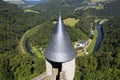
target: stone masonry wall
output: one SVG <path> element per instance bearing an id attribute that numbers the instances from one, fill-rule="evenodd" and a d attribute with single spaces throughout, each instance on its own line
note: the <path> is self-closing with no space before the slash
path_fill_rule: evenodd
<path id="1" fill-rule="evenodd" d="M 74 79 L 75 67 L 75 59 L 72 60 L 67 62 L 66 62 L 62 64 L 62 71 L 66 72 L 65 73 L 66 80 L 73 80 Z"/>

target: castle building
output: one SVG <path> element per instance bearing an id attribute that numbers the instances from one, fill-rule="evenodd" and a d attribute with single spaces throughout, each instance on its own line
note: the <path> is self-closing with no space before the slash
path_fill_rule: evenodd
<path id="1" fill-rule="evenodd" d="M 66 30 L 65 31 L 65 26 L 62 20 L 62 19 L 61 15 L 60 15 L 55 28 L 52 36 L 47 48 L 46 48 L 44 52 L 46 60 L 46 72 L 48 76 L 51 76 L 51 80 L 73 80 L 75 71 L 75 63 L 76 51 L 72 45 L 70 38 Z"/>

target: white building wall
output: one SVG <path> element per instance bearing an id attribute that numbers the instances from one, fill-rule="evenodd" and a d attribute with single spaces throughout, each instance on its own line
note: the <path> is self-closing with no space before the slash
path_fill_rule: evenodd
<path id="1" fill-rule="evenodd" d="M 49 76 L 53 75 L 53 71 L 52 66 L 50 62 L 46 60 L 46 74 Z"/>
<path id="2" fill-rule="evenodd" d="M 75 67 L 75 57 L 73 60 L 66 62 L 62 64 L 62 71 L 66 72 L 65 73 L 66 80 L 73 80 L 74 79 Z"/>

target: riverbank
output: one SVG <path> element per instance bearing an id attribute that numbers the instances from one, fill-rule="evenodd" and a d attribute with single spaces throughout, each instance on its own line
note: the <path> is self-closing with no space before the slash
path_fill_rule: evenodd
<path id="1" fill-rule="evenodd" d="M 88 49 L 86 49 L 88 53 L 92 53 L 97 40 L 98 32 L 97 28 L 95 26 L 94 35 L 93 36 L 95 37 L 91 40 L 91 44 L 86 48 Z"/>
<path id="2" fill-rule="evenodd" d="M 92 40 L 90 45 L 87 49 L 88 53 L 90 53 L 98 51 L 99 48 L 102 41 L 102 35 L 103 37 L 102 32 L 103 34 L 101 25 L 108 21 L 108 19 L 99 19 L 94 21 L 96 22 L 94 23 L 97 23 L 96 27 L 94 31 L 94 36 L 93 40 Z"/>
<path id="3" fill-rule="evenodd" d="M 19 42 L 19 43 L 18 47 L 20 48 L 18 48 L 21 53 L 28 53 L 28 51 L 26 49 L 26 43 L 28 42 L 26 42 L 30 37 L 32 34 L 36 32 L 41 25 L 37 25 L 39 26 L 35 26 L 34 28 L 30 29 L 24 33 L 24 34 L 21 38 Z M 28 45 L 28 44 L 27 43 L 27 45 Z"/>
<path id="4" fill-rule="evenodd" d="M 102 36 L 103 31 L 102 33 L 102 28 L 100 24 L 97 25 L 98 34 L 96 43 L 94 47 L 93 52 L 99 51 L 98 50 L 99 48 L 103 38 L 102 39 L 103 34 Z"/>

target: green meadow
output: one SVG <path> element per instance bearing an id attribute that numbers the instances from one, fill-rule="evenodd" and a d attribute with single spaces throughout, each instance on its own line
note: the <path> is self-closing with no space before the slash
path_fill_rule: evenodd
<path id="1" fill-rule="evenodd" d="M 91 42 L 91 43 L 88 47 L 87 49 L 89 53 L 92 53 L 95 45 L 96 43 L 97 38 L 98 34 L 98 32 L 96 28 L 94 31 L 94 37 Z"/>
<path id="2" fill-rule="evenodd" d="M 75 26 L 76 23 L 78 23 L 79 19 L 71 18 L 67 18 L 63 20 L 66 26 L 67 25 L 68 25 L 72 27 Z M 56 24 L 57 21 L 53 21 L 53 24 Z"/>
<path id="3" fill-rule="evenodd" d="M 104 2 L 109 0 L 91 0 L 91 2 Z"/>
<path id="4" fill-rule="evenodd" d="M 29 9 L 25 9 L 24 12 L 33 13 L 40 13 L 37 11 Z"/>

